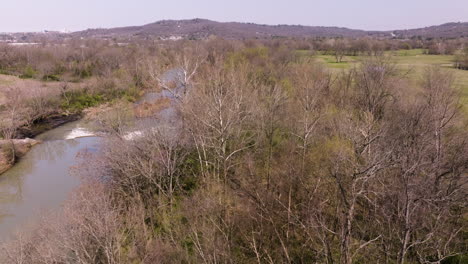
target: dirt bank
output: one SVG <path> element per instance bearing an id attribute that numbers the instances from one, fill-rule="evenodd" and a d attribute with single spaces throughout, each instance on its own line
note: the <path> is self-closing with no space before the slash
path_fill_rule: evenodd
<path id="1" fill-rule="evenodd" d="M 81 118 L 81 114 L 67 114 L 53 113 L 46 117 L 35 120 L 32 124 L 23 126 L 18 129 L 15 139 L 9 140 L 0 140 L 0 174 L 1 174 L 9 169 L 35 145 L 41 142 L 33 139 L 32 138 L 44 132 L 62 125 L 69 122 L 75 121 Z"/>
<path id="2" fill-rule="evenodd" d="M 13 166 L 19 158 L 23 157 L 33 146 L 41 142 L 33 139 L 27 138 L 24 139 L 0 140 L 0 174 L 1 174 Z"/>
<path id="3" fill-rule="evenodd" d="M 34 120 L 31 125 L 26 125 L 19 128 L 15 138 L 21 139 L 26 138 L 33 138 L 38 135 L 42 133 L 62 125 L 71 122 L 76 121 L 83 116 L 79 113 L 72 114 L 56 113 L 52 113 L 45 117 Z"/>

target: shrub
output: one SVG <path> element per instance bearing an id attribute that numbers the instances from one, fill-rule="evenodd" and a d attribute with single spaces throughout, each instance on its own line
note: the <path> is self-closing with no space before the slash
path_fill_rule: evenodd
<path id="1" fill-rule="evenodd" d="M 23 72 L 19 77 L 23 79 L 30 79 L 35 77 L 37 73 L 31 66 L 27 66 L 23 71 Z"/>

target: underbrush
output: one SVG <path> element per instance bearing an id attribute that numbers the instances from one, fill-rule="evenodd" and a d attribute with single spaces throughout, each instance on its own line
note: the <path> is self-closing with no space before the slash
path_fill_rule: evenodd
<path id="1" fill-rule="evenodd" d="M 118 99 L 122 99 L 131 102 L 135 102 L 138 95 L 137 89 L 133 88 L 134 89 L 118 90 L 113 90 L 95 91 L 88 89 L 78 90 L 66 92 L 62 97 L 61 102 L 62 100 L 61 107 L 64 111 L 75 112 L 79 112 L 87 108 L 96 106 L 103 103 L 110 102 Z"/>

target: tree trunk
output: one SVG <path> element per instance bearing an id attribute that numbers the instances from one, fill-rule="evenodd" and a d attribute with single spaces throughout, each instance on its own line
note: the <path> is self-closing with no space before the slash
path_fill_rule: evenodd
<path id="1" fill-rule="evenodd" d="M 352 203 L 351 203 L 346 215 L 346 217 L 344 225 L 342 232 L 341 245 L 341 252 L 340 263 L 343 264 L 351 264 L 352 262 L 349 243 L 350 243 L 352 224 L 352 220 L 354 213 L 355 204 L 354 199 L 353 199 Z"/>
<path id="2" fill-rule="evenodd" d="M 409 226 L 410 216 L 410 209 L 409 211 L 410 206 L 410 202 L 408 192 L 406 189 L 406 196 L 405 215 L 405 228 L 403 242 L 400 251 L 399 255 L 398 264 L 402 264 L 405 262 L 405 258 L 410 237 L 410 230 Z"/>

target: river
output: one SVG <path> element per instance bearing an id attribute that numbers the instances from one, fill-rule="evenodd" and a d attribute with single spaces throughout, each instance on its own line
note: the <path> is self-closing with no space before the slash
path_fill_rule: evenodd
<path id="1" fill-rule="evenodd" d="M 101 140 L 85 129 L 81 120 L 67 124 L 44 133 L 35 138 L 44 141 L 35 147 L 28 153 L 12 168 L 0 176 L 0 240 L 7 240 L 16 230 L 23 229 L 30 222 L 34 222 L 40 215 L 45 213 L 49 210 L 57 210 L 69 196 L 72 190 L 80 184 L 80 179 L 72 174 L 70 168 L 80 162 L 76 155 L 85 151 L 96 152 Z"/>
<path id="2" fill-rule="evenodd" d="M 83 121 L 77 121 L 58 127 L 40 135 L 35 138 L 44 142 L 37 145 L 9 170 L 0 176 L 0 241 L 7 240 L 18 230 L 24 230 L 28 223 L 34 223 L 40 215 L 58 209 L 69 196 L 72 190 L 80 185 L 80 179 L 72 174 L 70 169 L 79 162 L 77 155 L 85 151 L 96 152 L 101 144 L 101 139 L 95 136 Z M 144 103 L 150 103 L 162 98 L 167 98 L 171 99 L 171 105 L 158 113 L 158 118 L 151 117 L 139 119 L 124 135 L 124 139 L 130 140 L 143 136 L 144 131 L 159 126 L 168 124 L 172 127 L 179 125 L 175 107 L 176 101 L 173 92 L 182 97 L 186 88 L 177 82 L 176 87 L 172 93 L 167 91 L 155 92 L 150 92 L 144 95 L 136 105 Z M 164 76 L 165 81 L 176 80 L 178 74 L 182 74 L 181 70 L 174 69 L 167 72 Z"/>

